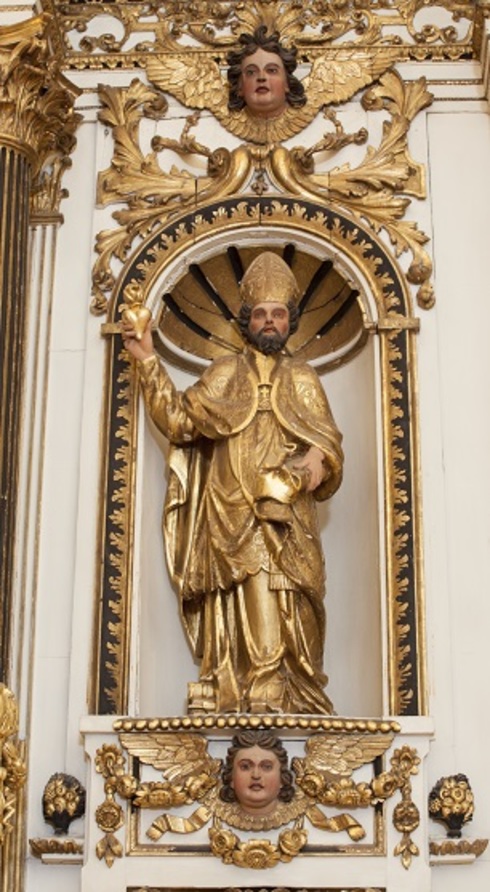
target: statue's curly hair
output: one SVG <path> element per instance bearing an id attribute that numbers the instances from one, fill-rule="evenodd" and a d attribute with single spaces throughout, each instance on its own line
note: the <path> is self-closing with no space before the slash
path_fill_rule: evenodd
<path id="1" fill-rule="evenodd" d="M 276 755 L 280 765 L 280 771 L 281 787 L 278 794 L 278 799 L 283 802 L 289 802 L 293 799 L 295 794 L 293 774 L 288 767 L 288 755 L 282 743 L 273 732 L 266 730 L 244 730 L 235 735 L 227 752 L 225 763 L 222 772 L 222 787 L 220 791 L 220 798 L 226 802 L 233 802 L 237 801 L 232 785 L 232 778 L 234 759 L 239 750 L 257 746 L 265 750 L 269 750 Z"/>
<path id="2" fill-rule="evenodd" d="M 286 101 L 293 107 L 302 107 L 306 102 L 305 88 L 301 82 L 293 73 L 297 66 L 297 51 L 294 47 L 287 48 L 281 44 L 278 32 L 267 34 L 267 25 L 261 25 L 251 34 L 241 34 L 239 40 L 242 48 L 230 52 L 227 57 L 228 66 L 229 97 L 228 108 L 233 111 L 238 111 L 244 108 L 245 102 L 239 91 L 243 60 L 254 53 L 259 49 L 278 55 L 282 61 L 286 72 L 287 82 L 287 88 Z"/>

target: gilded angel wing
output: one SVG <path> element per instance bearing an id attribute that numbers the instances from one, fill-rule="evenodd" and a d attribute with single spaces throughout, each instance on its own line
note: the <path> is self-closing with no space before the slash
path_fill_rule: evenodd
<path id="1" fill-rule="evenodd" d="M 333 57 L 320 56 L 314 60 L 310 72 L 303 81 L 308 100 L 307 106 L 315 114 L 324 105 L 336 104 L 350 100 L 359 90 L 369 85 L 379 78 L 397 59 L 396 48 L 390 48 L 371 50 L 352 46 L 341 49 Z"/>
<path id="2" fill-rule="evenodd" d="M 338 735 L 321 734 L 310 737 L 305 746 L 306 755 L 304 759 L 293 760 L 293 766 L 296 770 L 317 772 L 323 775 L 349 777 L 354 770 L 382 755 L 391 745 L 394 734 L 360 734 Z"/>
<path id="3" fill-rule="evenodd" d="M 207 53 L 190 52 L 185 55 L 160 55 L 156 54 L 148 59 L 146 66 L 147 75 L 149 80 L 162 91 L 170 93 L 186 107 L 200 110 L 207 109 L 218 115 L 227 111 L 228 94 L 226 82 L 216 61 Z"/>
<path id="4" fill-rule="evenodd" d="M 188 777 L 201 774 L 216 775 L 221 767 L 221 760 L 212 758 L 209 754 L 207 748 L 207 739 L 200 735 L 190 733 L 186 734 L 158 733 L 153 734 L 143 733 L 120 733 L 120 742 L 132 755 L 137 757 L 143 764 L 150 765 L 163 773 L 165 779 L 171 783 L 184 781 Z"/>

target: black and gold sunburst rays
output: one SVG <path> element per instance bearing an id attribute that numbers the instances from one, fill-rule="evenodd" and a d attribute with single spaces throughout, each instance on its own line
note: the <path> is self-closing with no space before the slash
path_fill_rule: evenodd
<path id="1" fill-rule="evenodd" d="M 173 289 L 164 293 L 159 321 L 159 329 L 164 342 L 172 344 L 185 353 L 207 360 L 232 352 L 240 352 L 244 345 L 236 320 L 240 306 L 239 286 L 245 270 L 265 246 L 231 246 L 223 252 L 191 264 Z M 338 270 L 330 258 L 319 258 L 300 250 L 291 242 L 280 248 L 271 245 L 270 249 L 281 255 L 293 271 L 298 281 L 300 292 L 298 304 L 300 319 L 298 331 L 292 335 L 288 343 L 288 349 L 293 355 L 301 351 L 306 360 L 324 360 L 325 367 L 341 363 L 358 351 L 365 342 L 367 334 L 359 301 L 359 293 Z"/>

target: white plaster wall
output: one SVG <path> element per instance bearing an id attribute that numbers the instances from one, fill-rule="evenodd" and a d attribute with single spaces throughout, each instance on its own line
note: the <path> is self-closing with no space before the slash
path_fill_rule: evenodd
<path id="1" fill-rule="evenodd" d="M 429 669 L 431 712 L 435 720 L 435 739 L 429 764 L 431 784 L 442 775 L 466 772 L 475 792 L 476 810 L 473 821 L 465 830 L 466 836 L 490 837 L 490 793 L 488 785 L 488 743 L 490 732 L 487 685 L 490 674 L 489 632 L 490 628 L 490 574 L 489 555 L 490 533 L 490 420 L 488 392 L 490 377 L 490 292 L 488 266 L 490 243 L 490 119 L 486 108 L 479 111 L 470 106 L 443 107 L 441 103 L 428 116 L 430 179 L 437 306 L 423 316 L 419 345 L 419 357 Z M 434 891 L 459 892 L 463 885 L 472 892 L 487 892 L 490 881 L 490 857 L 487 852 L 471 867 L 434 868 Z"/>
<path id="2" fill-rule="evenodd" d="M 51 834 L 42 817 L 41 799 L 44 787 L 52 773 L 62 771 L 73 774 L 85 784 L 85 767 L 78 729 L 81 716 L 87 712 L 87 670 L 91 632 L 94 583 L 101 394 L 99 385 L 91 379 L 92 370 L 86 361 L 94 331 L 98 331 L 88 313 L 91 286 L 93 182 L 95 129 L 90 122 L 80 127 L 72 167 L 65 178 L 70 197 L 63 205 L 64 223 L 59 232 L 55 280 L 53 296 L 46 403 L 44 460 L 39 525 L 39 562 L 36 588 L 35 631 L 33 641 L 29 735 L 28 838 Z M 30 856 L 27 867 L 27 888 L 50 891 L 78 889 L 78 868 L 48 868 Z M 81 821 L 71 827 L 73 834 L 81 831 Z M 79 569 L 82 563 L 85 579 L 82 587 Z M 100 381 L 100 367 L 95 377 Z"/>

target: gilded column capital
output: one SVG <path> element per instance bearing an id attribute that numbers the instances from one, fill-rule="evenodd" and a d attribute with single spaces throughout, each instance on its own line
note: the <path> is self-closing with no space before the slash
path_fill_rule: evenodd
<path id="1" fill-rule="evenodd" d="M 30 163 L 32 210 L 35 214 L 57 211 L 62 194 L 60 184 L 63 171 L 70 164 L 69 155 L 76 145 L 75 132 L 82 117 L 74 112 L 74 102 L 80 91 L 64 77 L 55 60 L 51 57 L 47 33 L 51 16 L 43 14 L 12 26 L 0 27 L 0 144 L 26 156 Z"/>

